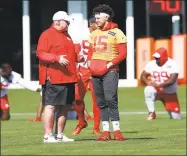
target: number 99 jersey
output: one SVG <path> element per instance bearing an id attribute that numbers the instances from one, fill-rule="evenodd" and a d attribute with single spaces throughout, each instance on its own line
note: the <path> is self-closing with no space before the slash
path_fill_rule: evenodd
<path id="1" fill-rule="evenodd" d="M 168 58 L 167 62 L 162 66 L 158 66 L 156 63 L 156 60 L 153 60 L 147 63 L 144 69 L 145 72 L 149 73 L 151 77 L 151 81 L 152 81 L 158 84 L 162 83 L 170 78 L 170 75 L 176 73 L 178 74 L 179 72 L 179 68 L 176 62 L 173 60 L 169 58 Z M 167 87 L 163 88 L 164 92 L 170 94 L 177 92 L 177 80 L 175 83 Z"/>

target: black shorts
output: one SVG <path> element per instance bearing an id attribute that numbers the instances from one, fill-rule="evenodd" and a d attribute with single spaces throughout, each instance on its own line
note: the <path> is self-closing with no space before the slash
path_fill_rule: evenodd
<path id="1" fill-rule="evenodd" d="M 42 85 L 42 99 L 43 105 L 65 105 L 72 104 L 74 102 L 75 98 L 75 85 L 74 83 L 58 84 L 51 84 L 49 80 L 47 80 L 45 85 Z"/>

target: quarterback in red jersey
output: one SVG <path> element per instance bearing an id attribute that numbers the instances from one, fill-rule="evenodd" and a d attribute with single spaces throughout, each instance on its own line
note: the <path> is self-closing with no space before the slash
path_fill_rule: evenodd
<path id="1" fill-rule="evenodd" d="M 94 125 L 93 132 L 95 135 L 100 134 L 100 127 L 99 129 L 100 123 L 100 111 L 96 103 L 96 100 L 92 84 L 91 80 L 91 76 L 90 71 L 88 68 L 88 67 L 87 63 L 83 62 L 80 63 L 78 63 L 78 67 L 79 80 L 77 84 L 76 85 L 75 89 L 76 101 L 75 109 L 78 109 L 83 111 L 85 108 L 84 100 L 83 100 L 85 95 L 87 91 L 91 91 L 93 103 Z M 89 33 L 97 29 L 96 21 L 94 17 L 89 20 L 89 26 L 88 33 L 87 37 L 82 40 L 81 46 L 80 50 L 79 55 L 83 56 L 85 61 L 87 60 L 88 53 L 89 47 L 88 36 L 89 38 Z M 87 127 L 87 123 L 84 118 L 84 116 L 78 116 L 79 123 L 73 131 L 73 134 L 79 134 L 83 128 Z M 76 108 L 76 107 L 78 107 L 80 108 Z"/>

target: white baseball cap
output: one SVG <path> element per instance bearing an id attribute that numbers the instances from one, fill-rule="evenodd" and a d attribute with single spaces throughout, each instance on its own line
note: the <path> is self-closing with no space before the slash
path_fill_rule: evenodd
<path id="1" fill-rule="evenodd" d="M 158 58 L 160 58 L 164 56 L 165 57 L 169 57 L 167 55 L 167 51 L 164 47 L 160 47 L 162 48 L 157 49 L 155 53 L 154 52 L 153 57 Z"/>
<path id="2" fill-rule="evenodd" d="M 157 52 L 155 52 L 152 56 L 156 58 L 160 58 L 161 57 L 159 53 Z"/>
<path id="3" fill-rule="evenodd" d="M 53 21 L 58 20 L 64 20 L 69 22 L 70 21 L 68 16 L 66 12 L 64 11 L 59 11 L 55 13 L 52 18 Z"/>

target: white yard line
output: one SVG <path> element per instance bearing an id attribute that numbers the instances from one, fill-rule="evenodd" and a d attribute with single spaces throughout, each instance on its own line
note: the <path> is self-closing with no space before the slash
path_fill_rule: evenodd
<path id="1" fill-rule="evenodd" d="M 89 152 L 112 152 L 111 155 L 112 153 L 117 151 L 118 152 L 136 152 L 134 151 L 139 152 L 145 152 L 145 150 L 135 150 L 137 149 L 133 150 L 124 150 L 126 149 L 122 150 L 120 149 L 114 150 L 113 150 L 105 149 L 107 150 L 103 149 L 94 149 L 90 150 L 89 148 Z M 187 150 L 185 150 L 146 150 L 146 152 L 183 152 Z M 69 153 L 80 152 L 85 152 L 85 149 L 81 149 L 77 150 L 73 149 L 74 150 L 65 150 L 63 149 L 64 152 L 69 152 L 67 153 L 71 152 Z M 116 155 L 121 155 L 119 153 Z"/>
<path id="2" fill-rule="evenodd" d="M 134 111 L 136 112 L 120 112 L 120 115 L 131 115 L 144 114 L 148 114 L 148 112 L 140 112 L 136 111 L 138 112 Z M 35 113 L 11 113 L 11 116 L 32 116 L 36 115 L 36 111 Z M 165 111 L 161 112 L 156 112 L 156 114 L 169 114 Z M 180 113 L 182 114 L 186 114 L 186 112 L 184 111 L 182 112 Z M 92 114 L 92 112 L 88 112 L 91 114 Z"/>

